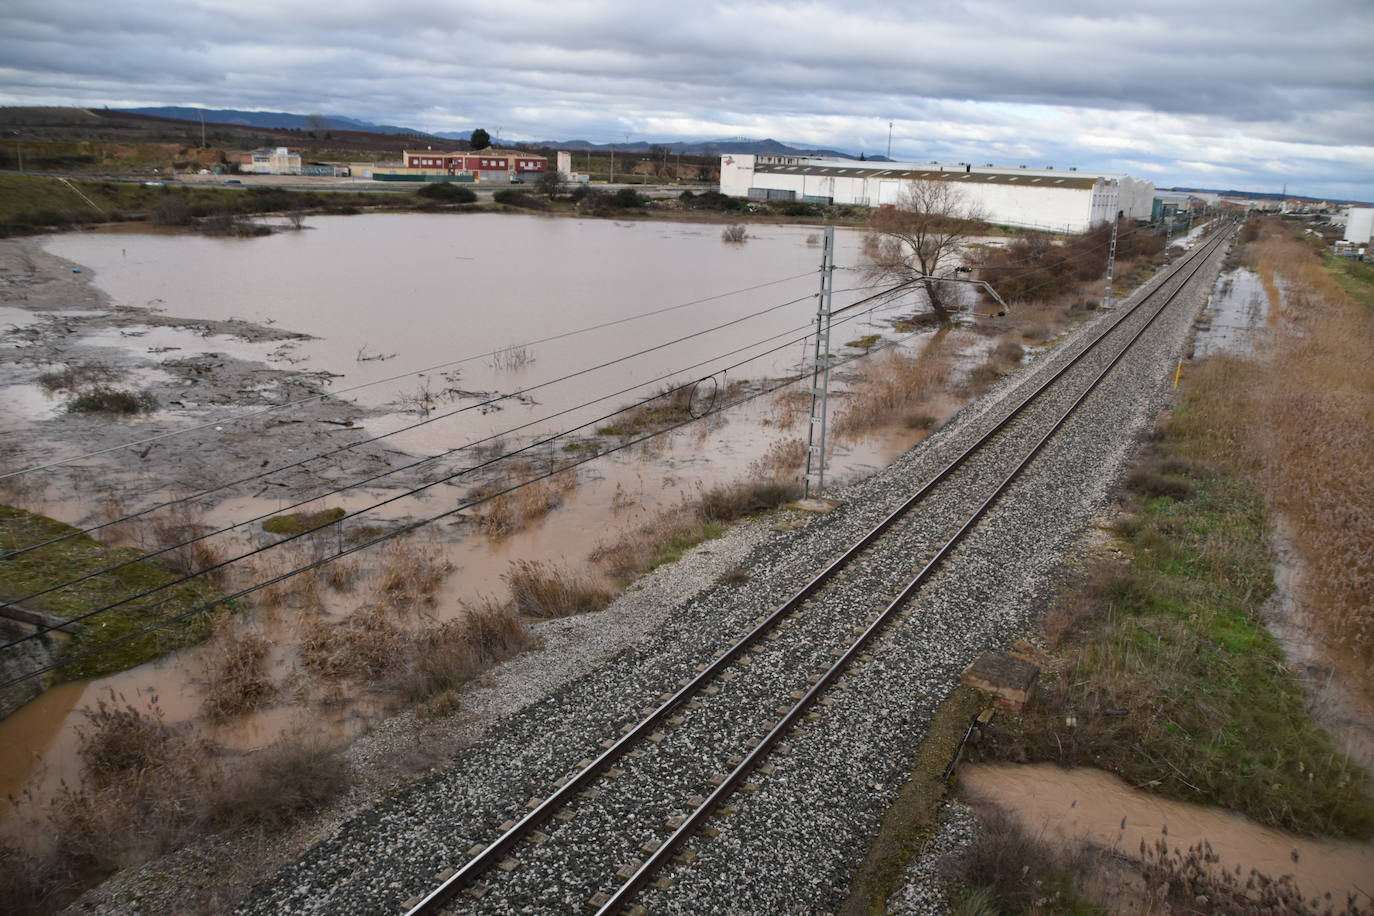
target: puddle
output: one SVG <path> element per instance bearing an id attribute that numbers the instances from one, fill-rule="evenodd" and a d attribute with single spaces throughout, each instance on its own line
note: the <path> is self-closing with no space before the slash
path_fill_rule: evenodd
<path id="1" fill-rule="evenodd" d="M 52 418 L 63 412 L 65 399 L 50 393 L 35 385 L 0 385 L 0 403 L 5 404 L 5 419 L 7 424 L 18 422 L 23 423 L 31 423 Z"/>
<path id="2" fill-rule="evenodd" d="M 1273 878 L 1291 874 L 1307 897 L 1321 897 L 1329 891 L 1340 900 L 1349 892 L 1366 901 L 1374 886 L 1374 845 L 1309 839 L 1262 827 L 1237 814 L 1157 797 L 1132 788 L 1111 774 L 1091 769 L 1062 769 L 1053 765 L 967 764 L 960 768 L 960 786 L 972 798 L 988 801 L 1012 813 L 1028 832 L 1066 848 L 1085 841 L 1136 858 L 1142 841 L 1151 846 L 1163 837 L 1173 849 L 1187 850 L 1192 845 L 1208 841 L 1220 859 L 1220 867 L 1234 871 L 1238 864 L 1247 875 L 1252 867 Z"/>
<path id="3" fill-rule="evenodd" d="M 1267 625 L 1281 644 L 1288 664 L 1302 681 L 1307 695 L 1307 707 L 1318 721 L 1354 761 L 1364 767 L 1366 773 L 1374 777 L 1374 711 L 1367 696 L 1355 689 L 1348 671 L 1363 669 L 1341 656 L 1339 648 L 1326 645 L 1310 615 L 1299 599 L 1301 575 L 1298 555 L 1290 548 L 1287 536 L 1280 528 L 1270 536 L 1276 553 L 1275 590 L 1261 610 Z"/>
<path id="4" fill-rule="evenodd" d="M 1247 355 L 1253 352 L 1260 335 L 1269 323 L 1270 311 L 1269 296 L 1259 275 L 1244 266 L 1219 276 L 1208 304 L 1201 314 L 1195 339 L 1194 357 L 1201 358 L 1218 353 Z"/>
<path id="5" fill-rule="evenodd" d="M 23 309 L 6 306 L 0 306 L 0 333 L 8 332 L 37 324 L 43 320 L 45 314 Z"/>

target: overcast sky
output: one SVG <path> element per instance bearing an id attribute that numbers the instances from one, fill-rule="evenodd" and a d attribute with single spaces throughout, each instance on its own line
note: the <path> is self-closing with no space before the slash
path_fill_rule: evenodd
<path id="1" fill-rule="evenodd" d="M 892 121 L 892 158 L 1117 170 L 1171 185 L 1207 186 L 1374 200 L 1374 0 L 1151 0 L 1032 2 L 959 0 L 924 2 L 651 3 L 614 0 L 415 0 L 398 6 L 358 0 L 5 0 L 0 5 L 0 103 L 111 106 L 182 105 L 335 114 L 434 131 L 484 127 L 509 139 L 670 140 L 748 137 L 882 154 Z"/>

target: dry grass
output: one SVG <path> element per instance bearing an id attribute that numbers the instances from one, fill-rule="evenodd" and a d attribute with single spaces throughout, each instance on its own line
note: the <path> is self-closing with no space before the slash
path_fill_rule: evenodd
<path id="1" fill-rule="evenodd" d="M 613 597 L 611 590 L 593 579 L 590 575 L 578 573 L 556 564 L 521 560 L 512 563 L 507 573 L 503 575 L 516 611 L 526 616 L 547 619 L 597 611 L 605 607 Z"/>
<path id="2" fill-rule="evenodd" d="M 227 617 L 222 620 L 210 651 L 212 655 L 205 677 L 205 696 L 201 711 L 212 720 L 220 720 L 254 710 L 276 693 L 267 665 L 271 644 L 263 635 L 255 632 L 240 632 L 237 620 Z"/>
<path id="3" fill-rule="evenodd" d="M 950 377 L 952 363 L 942 352 L 946 334 L 937 333 L 918 354 L 912 355 L 893 349 L 863 362 L 859 368 L 857 381 L 851 389 L 844 408 L 835 419 L 834 430 L 838 437 L 854 438 L 875 428 L 902 423 L 908 415 L 929 414 L 931 401 L 943 393 Z"/>
<path id="4" fill-rule="evenodd" d="M 81 789 L 67 788 L 39 815 L 29 838 L 41 843 L 28 850 L 0 846 L 0 885 L 6 913 L 55 912 L 83 890 L 118 869 L 149 860 L 205 832 L 234 826 L 277 831 L 304 813 L 324 805 L 347 786 L 350 777 L 338 750 L 295 735 L 245 759 L 224 756 L 216 749 L 166 725 L 155 701 L 144 711 L 111 694 L 87 714 L 87 723 L 80 731 L 84 778 Z"/>
<path id="5" fill-rule="evenodd" d="M 150 551 L 181 544 L 158 557 L 159 561 L 182 575 L 194 574 L 220 563 L 225 557 L 223 551 L 209 538 L 201 537 L 213 529 L 189 503 L 181 502 L 139 520 L 145 532 L 142 538 L 144 551 Z M 207 572 L 204 577 L 221 587 L 226 579 L 227 567 Z"/>
<path id="6" fill-rule="evenodd" d="M 322 808 L 352 785 L 352 775 L 340 746 L 311 734 L 290 735 L 228 767 L 206 806 L 205 819 L 218 828 L 252 828 L 277 831 L 293 823 L 302 815 Z"/>
<path id="7" fill-rule="evenodd" d="M 799 498 L 802 492 L 800 485 L 794 481 L 785 482 L 772 479 L 738 481 L 732 484 L 718 485 L 702 492 L 697 502 L 696 510 L 701 520 L 708 523 L 723 523 L 778 508 Z"/>
<path id="8" fill-rule="evenodd" d="M 1374 353 L 1374 312 L 1355 303 L 1326 270 L 1311 248 L 1294 238 L 1284 223 L 1267 220 L 1248 255 L 1271 291 L 1270 319 L 1282 328 L 1258 364 L 1233 367 L 1244 377 L 1243 403 L 1219 405 L 1215 420 L 1232 436 L 1244 436 L 1255 457 L 1252 471 L 1271 503 L 1285 519 L 1305 568 L 1306 603 L 1333 643 L 1344 643 L 1365 667 L 1374 660 L 1374 373 L 1369 370 L 1370 353 Z M 1286 291 L 1281 299 L 1277 294 L 1280 279 Z"/>
<path id="9" fill-rule="evenodd" d="M 1183 850 L 1171 846 L 1165 833 L 1152 846 L 1141 840 L 1139 865 L 1143 885 L 1152 911 L 1210 914 L 1259 913 L 1268 916 L 1369 916 L 1370 907 L 1350 893 L 1343 904 L 1329 893 L 1322 899 L 1306 899 L 1290 874 L 1274 879 L 1253 868 L 1242 880 L 1239 865 L 1234 871 L 1220 867 L 1220 860 L 1206 841 Z"/>
<path id="10" fill-rule="evenodd" d="M 420 632 L 414 641 L 410 665 L 402 681 L 402 689 L 412 702 L 426 701 L 425 711 L 432 715 L 444 715 L 457 708 L 459 688 L 493 666 L 516 655 L 530 646 L 532 641 L 524 622 L 511 606 L 485 596 L 478 603 L 464 606 L 464 612 L 460 617 Z"/>
<path id="11" fill-rule="evenodd" d="M 565 501 L 568 496 L 576 490 L 579 479 L 575 468 L 566 468 L 551 476 L 532 480 L 538 474 L 528 462 L 516 462 L 510 466 L 506 477 L 503 481 L 487 483 L 468 493 L 468 500 L 486 499 L 474 512 L 483 531 L 494 539 L 500 539 L 522 530 L 532 523 L 546 516 Z M 503 492 L 523 480 L 532 481 L 516 489 Z"/>
<path id="12" fill-rule="evenodd" d="M 381 548 L 378 567 L 374 575 L 374 586 L 385 596 L 387 601 L 396 606 L 409 606 L 419 604 L 433 604 L 436 591 L 453 568 L 445 556 L 442 545 L 435 541 L 427 541 L 412 537 L 399 537 L 388 540 Z"/>
<path id="13" fill-rule="evenodd" d="M 394 605 L 378 604 L 355 609 L 343 622 L 333 623 L 317 619 L 304 625 L 300 659 L 307 669 L 322 677 L 331 678 L 348 677 L 363 681 L 376 681 L 388 676 L 404 665 L 409 638 L 408 632 L 393 619 Z"/>
<path id="14" fill-rule="evenodd" d="M 751 477 L 775 480 L 795 477 L 803 469 L 806 458 L 806 441 L 799 437 L 789 437 L 773 441 L 765 454 L 750 464 L 749 473 Z"/>
<path id="15" fill-rule="evenodd" d="M 1072 913 L 1080 911 L 1082 904 L 1073 887 L 1097 869 L 1101 856 L 1085 850 L 1060 852 L 1024 830 L 1012 816 L 998 808 L 983 806 L 978 811 L 981 828 L 975 841 L 942 866 L 947 878 L 964 890 L 956 896 L 955 913 Z"/>

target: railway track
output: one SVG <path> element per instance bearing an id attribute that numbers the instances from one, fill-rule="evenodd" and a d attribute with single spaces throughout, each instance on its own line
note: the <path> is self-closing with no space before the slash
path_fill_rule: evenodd
<path id="1" fill-rule="evenodd" d="M 845 672 L 870 661 L 884 627 L 911 614 L 909 602 L 1063 426 L 1230 237 L 1224 230 L 1176 263 L 1134 306 L 1124 310 L 1057 372 L 1018 401 L 1006 415 L 774 611 L 757 619 L 743 636 L 722 638 L 716 653 L 601 742 L 601 753 L 550 779 L 548 794 L 532 798 L 494 832 L 491 841 L 468 849 L 468 860 L 439 874 L 437 887 L 405 904 L 408 916 L 446 912 L 568 911 L 574 905 L 605 913 L 637 908 L 634 900 L 668 886 L 670 864 L 689 865 L 694 854 L 683 848 L 693 836 L 712 834 L 712 818 L 732 812 L 731 797 L 774 775 L 788 756 L 787 735 L 821 718 L 835 691 L 846 689 Z"/>

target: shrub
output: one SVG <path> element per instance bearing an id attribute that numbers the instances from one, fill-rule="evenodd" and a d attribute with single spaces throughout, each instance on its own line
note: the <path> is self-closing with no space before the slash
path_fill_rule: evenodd
<path id="1" fill-rule="evenodd" d="M 525 624 L 512 607 L 488 597 L 475 605 L 465 605 L 462 616 L 420 633 L 415 640 L 413 658 L 403 686 L 408 697 L 415 701 L 441 696 L 453 692 L 494 665 L 514 656 L 529 646 L 532 641 Z"/>
<path id="2" fill-rule="evenodd" d="M 722 241 L 729 243 L 742 243 L 749 237 L 745 226 L 738 224 L 728 226 L 722 230 L 721 237 Z"/>
<path id="3" fill-rule="evenodd" d="M 193 214 L 191 206 L 184 196 L 176 194 L 164 194 L 154 203 L 149 212 L 149 218 L 151 222 L 158 225 L 173 226 L 187 226 L 193 222 Z"/>
<path id="4" fill-rule="evenodd" d="M 209 665 L 203 710 L 211 720 L 222 719 L 241 714 L 255 709 L 276 691 L 267 670 L 267 661 L 271 645 L 265 637 L 256 633 L 241 634 L 234 632 L 232 622 L 227 622 L 219 636 L 215 655 Z"/>
<path id="5" fill-rule="evenodd" d="M 471 203 L 476 201 L 477 195 L 472 189 L 450 182 L 434 182 L 425 185 L 416 191 L 416 195 L 429 200 L 452 203 Z"/>
<path id="6" fill-rule="evenodd" d="M 507 188 L 496 191 L 493 196 L 494 201 L 501 204 L 528 209 L 544 210 L 548 208 L 548 202 L 520 190 Z"/>
<path id="7" fill-rule="evenodd" d="M 158 406 L 158 400 L 149 392 L 134 392 L 119 390 L 104 386 L 96 386 L 78 395 L 66 405 L 66 410 L 71 413 L 100 413 L 120 415 L 133 415 L 153 412 Z"/>
<path id="8" fill-rule="evenodd" d="M 609 589 L 584 576 L 550 563 L 521 560 L 512 563 L 508 572 L 502 577 L 506 582 L 516 610 L 525 615 L 538 618 L 554 618 L 602 610 L 610 601 L 612 596 Z"/>
<path id="9" fill-rule="evenodd" d="M 253 827 L 278 830 L 291 823 L 301 814 L 318 810 L 349 787 L 353 777 L 341 748 L 320 738 L 295 735 L 285 737 L 263 750 L 251 755 L 232 769 L 208 801 L 208 818 L 213 824 L 224 827 Z"/>
<path id="10" fill-rule="evenodd" d="M 628 209 L 641 208 L 645 205 L 645 200 L 635 190 L 628 188 L 624 188 L 619 190 L 612 195 L 612 202 L 616 207 Z"/>
<path id="11" fill-rule="evenodd" d="M 772 480 L 743 481 L 732 484 L 713 487 L 702 495 L 698 509 L 701 519 L 710 522 L 728 522 L 756 513 L 775 509 L 800 497 L 801 493 L 800 487 L 795 483 Z"/>

